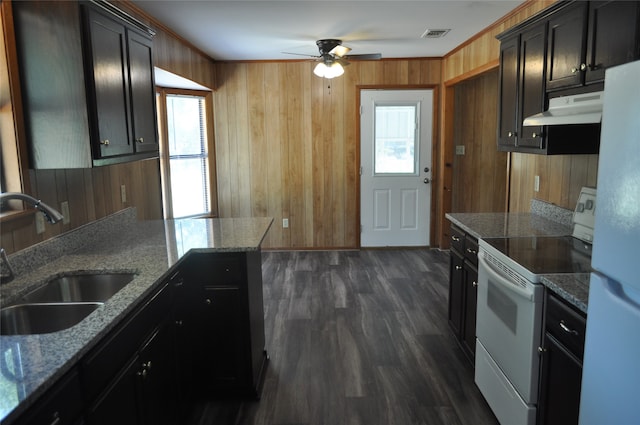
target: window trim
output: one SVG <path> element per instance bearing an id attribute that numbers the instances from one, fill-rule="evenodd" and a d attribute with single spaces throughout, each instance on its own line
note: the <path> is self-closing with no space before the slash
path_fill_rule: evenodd
<path id="1" fill-rule="evenodd" d="M 162 185 L 162 199 L 165 219 L 170 219 L 174 218 L 172 205 L 171 206 L 170 164 L 168 152 L 168 133 L 166 99 L 167 95 L 204 96 L 205 108 L 205 120 L 207 143 L 208 176 L 210 212 L 198 216 L 211 217 L 218 217 L 217 187 L 216 182 L 216 164 L 214 134 L 213 105 L 213 96 L 211 91 L 169 88 L 156 86 L 156 92 L 158 96 L 157 106 L 160 152 L 160 166 Z"/>

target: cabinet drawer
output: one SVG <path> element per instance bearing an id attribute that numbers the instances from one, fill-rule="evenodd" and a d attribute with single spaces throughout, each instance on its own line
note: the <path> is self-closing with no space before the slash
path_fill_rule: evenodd
<path id="1" fill-rule="evenodd" d="M 465 232 L 453 225 L 451 227 L 451 248 L 459 252 L 459 253 L 463 253 L 464 251 Z"/>
<path id="2" fill-rule="evenodd" d="M 552 335 L 579 359 L 583 358 L 586 323 L 586 318 L 581 314 L 551 294 L 547 293 L 545 324 L 546 331 Z"/>
<path id="3" fill-rule="evenodd" d="M 234 253 L 232 254 L 194 254 L 189 260 L 189 277 L 207 286 L 236 286 L 244 281 L 243 266 L 245 262 L 245 253 Z"/>
<path id="4" fill-rule="evenodd" d="M 474 238 L 466 234 L 464 242 L 464 256 L 466 259 L 477 267 L 478 241 Z"/>

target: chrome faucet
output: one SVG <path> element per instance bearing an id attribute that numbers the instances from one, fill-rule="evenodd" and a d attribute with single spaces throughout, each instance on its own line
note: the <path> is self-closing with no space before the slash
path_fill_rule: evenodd
<path id="1" fill-rule="evenodd" d="M 52 224 L 60 221 L 63 219 L 63 215 L 58 211 L 39 200 L 29 195 L 22 193 L 12 192 L 0 193 L 0 202 L 6 200 L 10 200 L 15 199 L 24 201 L 30 204 L 43 213 L 46 219 Z"/>
<path id="2" fill-rule="evenodd" d="M 42 213 L 49 222 L 53 224 L 62 220 L 63 216 L 61 213 L 39 200 L 27 194 L 14 192 L 0 193 L 0 202 L 7 200 L 21 200 L 33 206 Z M 0 248 L 0 262 L 1 260 L 0 269 L 3 271 L 0 274 L 0 283 L 7 283 L 14 279 L 15 275 L 14 271 L 9 261 L 6 253 L 4 249 Z"/>

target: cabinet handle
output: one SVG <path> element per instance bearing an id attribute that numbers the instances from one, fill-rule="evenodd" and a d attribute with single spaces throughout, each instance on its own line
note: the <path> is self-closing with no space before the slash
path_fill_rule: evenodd
<path id="1" fill-rule="evenodd" d="M 456 265 L 455 268 L 455 270 L 462 270 L 463 267 L 458 265 Z"/>
<path id="2" fill-rule="evenodd" d="M 564 320 L 561 320 L 560 322 L 560 326 L 562 330 L 566 332 L 576 336 L 580 334 L 575 330 L 571 329 L 565 324 Z"/>
<path id="3" fill-rule="evenodd" d="M 467 252 L 473 254 L 477 254 L 477 251 L 470 248 L 467 248 Z"/>
<path id="4" fill-rule="evenodd" d="M 538 347 L 538 352 L 541 354 L 547 351 L 546 349 L 542 347 Z"/>
<path id="5" fill-rule="evenodd" d="M 183 321 L 181 320 L 176 320 L 175 323 L 177 326 L 181 326 L 183 325 Z"/>
<path id="6" fill-rule="evenodd" d="M 184 282 L 184 281 L 185 280 L 181 279 L 174 282 L 174 287 L 179 287 L 183 286 Z"/>
<path id="7" fill-rule="evenodd" d="M 517 133 L 515 132 L 510 132 L 512 131 L 508 132 L 508 134 L 507 134 L 509 138 L 516 136 Z"/>
<path id="8" fill-rule="evenodd" d="M 140 143 L 144 143 L 144 141 L 143 137 L 139 137 L 141 138 L 137 138 L 136 141 L 136 142 Z"/>
<path id="9" fill-rule="evenodd" d="M 205 304 L 207 305 L 211 305 L 212 302 L 211 299 L 205 299 Z"/>
<path id="10" fill-rule="evenodd" d="M 101 140 L 100 143 L 101 145 L 108 146 L 110 145 L 110 141 L 107 139 L 103 140 Z"/>
<path id="11" fill-rule="evenodd" d="M 456 242 L 460 241 L 460 237 L 458 237 L 454 235 L 455 236 L 451 236 L 451 239 L 455 242 Z"/>
<path id="12" fill-rule="evenodd" d="M 532 132 L 532 138 L 540 138 L 543 136 L 541 135 L 543 134 L 539 133 L 534 132 L 533 134 Z"/>
<path id="13" fill-rule="evenodd" d="M 478 285 L 478 283 L 476 281 L 472 281 L 472 285 L 473 287 L 477 287 Z"/>
<path id="14" fill-rule="evenodd" d="M 571 69 L 571 72 L 575 74 L 576 73 L 579 71 L 585 71 L 587 67 L 587 65 L 583 63 L 578 67 L 575 67 Z"/>
<path id="15" fill-rule="evenodd" d="M 61 423 L 60 413 L 57 411 L 52 414 L 52 420 L 50 423 L 50 425 L 57 425 Z"/>

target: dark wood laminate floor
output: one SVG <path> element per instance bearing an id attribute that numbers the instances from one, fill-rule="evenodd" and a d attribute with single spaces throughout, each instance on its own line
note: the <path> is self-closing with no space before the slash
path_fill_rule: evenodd
<path id="1" fill-rule="evenodd" d="M 202 404 L 194 412 L 192 425 L 337 425 L 496 424 L 496 420 L 473 382 L 473 371 L 455 341 L 447 324 L 448 278 L 448 253 L 436 250 L 410 249 L 400 250 L 329 251 L 323 252 L 263 252 L 264 303 L 267 349 L 270 360 L 260 401 L 228 401 Z"/>

